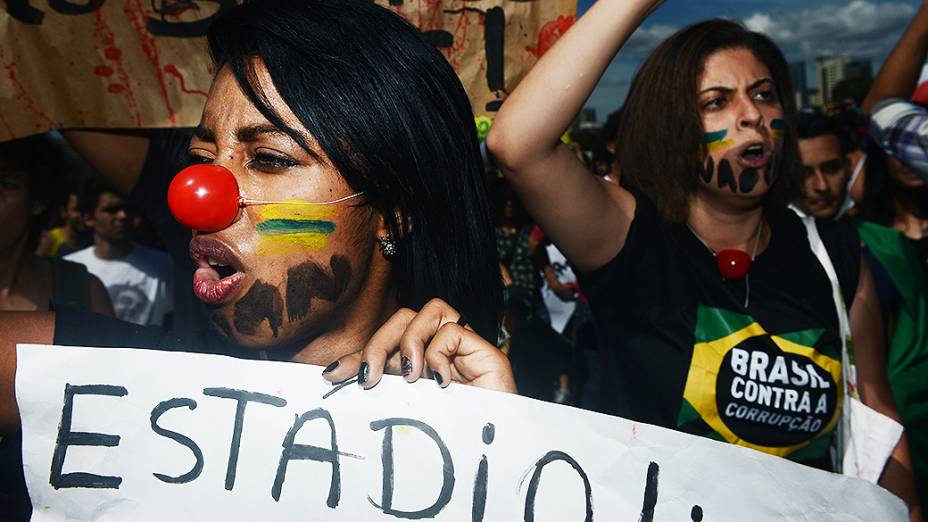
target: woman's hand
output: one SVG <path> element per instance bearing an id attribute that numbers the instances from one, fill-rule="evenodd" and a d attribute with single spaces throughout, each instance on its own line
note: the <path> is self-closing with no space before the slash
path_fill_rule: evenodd
<path id="1" fill-rule="evenodd" d="M 516 388 L 510 364 L 505 355 L 469 328 L 460 313 L 442 300 L 436 298 L 428 302 L 418 313 L 408 308 L 400 309 L 374 334 L 360 353 L 345 356 L 331 364 L 323 373 L 323 377 L 330 382 L 341 382 L 356 376 L 360 385 L 366 389 L 376 385 L 385 371 L 402 374 L 408 382 L 414 382 L 420 378 L 432 376 L 441 387 L 446 387 L 452 381 L 493 390 L 516 393 Z"/>

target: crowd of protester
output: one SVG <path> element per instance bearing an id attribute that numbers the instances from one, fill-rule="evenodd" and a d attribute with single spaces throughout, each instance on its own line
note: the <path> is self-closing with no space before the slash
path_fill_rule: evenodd
<path id="1" fill-rule="evenodd" d="M 928 7 L 922 7 L 881 69 L 866 99 L 827 108 L 795 107 L 785 61 L 775 43 L 732 22 L 716 20 L 695 24 L 666 39 L 643 65 L 622 108 L 611 116 L 588 151 L 560 137 L 623 42 L 659 1 L 600 0 L 537 65 L 504 104 L 479 155 L 466 98 L 451 71 L 406 28 L 354 4 L 329 18 L 287 22 L 350 26 L 358 39 L 384 34 L 367 48 L 417 48 L 409 68 L 429 71 L 455 93 L 447 107 L 422 106 L 396 116 L 362 98 L 309 108 L 298 82 L 315 82 L 336 93 L 344 76 L 393 75 L 391 70 L 361 72 L 334 59 L 308 72 L 308 79 L 284 75 L 244 59 L 257 53 L 265 62 L 296 60 L 300 52 L 261 55 L 252 49 L 287 8 L 258 2 L 235 10 L 213 28 L 210 41 L 219 72 L 200 128 L 137 132 L 73 130 L 0 143 L 0 311 L 54 312 L 54 330 L 40 338 L 60 344 L 170 346 L 247 357 L 283 346 L 281 358 L 326 365 L 325 377 L 335 383 L 356 376 L 362 386 L 373 386 L 384 371 L 472 383 L 512 391 L 505 362 L 478 373 L 462 363 L 438 363 L 431 353 L 396 352 L 398 339 L 416 329 L 416 314 L 441 317 L 439 329 L 412 332 L 426 340 L 456 334 L 455 347 L 492 347 L 508 357 L 513 381 L 522 395 L 617 415 L 739 444 L 821 468 L 836 469 L 829 451 L 840 406 L 834 397 L 782 412 L 809 413 L 802 437 L 774 422 L 757 427 L 718 406 L 746 395 L 721 366 L 739 367 L 734 354 L 721 361 L 697 360 L 698 347 L 752 329 L 770 333 L 745 362 L 773 385 L 781 347 L 808 354 L 783 382 L 814 379 L 805 362 L 838 369 L 815 378 L 840 383 L 843 337 L 831 292 L 848 309 L 861 400 L 904 425 L 906 434 L 893 452 L 881 483 L 909 503 L 915 521 L 928 497 L 928 107 L 928 99 L 912 99 L 928 49 Z M 323 206 L 314 190 L 347 197 L 363 194 L 372 213 L 350 211 L 347 230 L 366 231 L 374 238 L 364 249 L 318 261 L 291 255 L 287 262 L 238 259 L 203 241 L 199 258 L 188 231 L 171 217 L 164 199 L 172 176 L 193 162 L 219 163 L 221 155 L 252 155 L 248 168 L 279 176 L 283 170 L 312 164 L 322 151 L 331 163 L 322 183 L 296 196 Z M 206 307 L 190 282 L 204 277 L 206 258 L 258 272 L 265 293 L 243 296 L 261 302 L 262 316 L 233 304 Z M 295 330 L 289 294 L 284 296 L 291 322 L 281 322 L 281 292 L 304 267 L 332 278 L 326 291 L 313 286 L 311 321 Z M 231 126 L 274 125 L 295 159 L 261 156 L 247 139 L 226 143 Z M 358 136 L 360 128 L 398 128 L 396 118 L 440 134 L 434 151 L 400 144 L 409 136 Z M 25 516 L 29 509 L 19 467 L 0 465 L 0 493 Z M 254 174 L 242 188 L 267 201 L 294 198 L 279 180 L 258 183 Z M 724 252 L 748 253 L 742 274 L 718 273 Z M 6 464 L 19 459 L 16 429 L 5 425 L 1 457 Z M 291 37 L 286 49 L 340 49 L 337 42 Z M 836 274 L 831 281 L 813 251 L 818 233 Z M 344 115 L 339 129 L 321 127 L 318 110 Z M 254 241 L 235 222 L 223 242 Z M 347 317 L 363 325 L 346 335 L 332 325 Z M 731 381 L 727 398 L 713 387 L 725 377 Z M 94 322 L 109 315 L 138 327 Z M 411 84 L 424 100 L 434 86 Z M 333 236 L 329 243 L 341 249 L 351 238 Z M 316 141 L 310 145 L 295 139 L 307 131 Z"/>

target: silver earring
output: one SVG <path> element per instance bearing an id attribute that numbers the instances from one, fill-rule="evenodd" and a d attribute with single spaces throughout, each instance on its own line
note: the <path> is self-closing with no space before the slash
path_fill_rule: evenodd
<path id="1" fill-rule="evenodd" d="M 385 258 L 389 259 L 396 255 L 397 251 L 397 246 L 395 241 L 392 235 L 388 234 L 384 236 L 379 238 L 379 247 L 381 252 Z"/>

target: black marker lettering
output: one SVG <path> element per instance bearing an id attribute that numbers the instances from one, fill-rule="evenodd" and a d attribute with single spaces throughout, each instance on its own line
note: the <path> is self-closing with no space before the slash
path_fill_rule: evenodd
<path id="1" fill-rule="evenodd" d="M 535 499 L 540 482 L 542 472 L 545 466 L 556 461 L 562 461 L 571 465 L 581 478 L 584 484 L 586 505 L 586 513 L 585 522 L 593 522 L 592 491 L 590 482 L 586 473 L 574 459 L 565 453 L 560 451 L 550 451 L 535 464 L 535 470 L 529 483 L 524 512 L 524 522 L 534 522 L 534 509 Z"/>
<path id="2" fill-rule="evenodd" d="M 336 508 L 340 499 L 340 465 L 335 426 L 332 418 L 328 411 L 321 409 L 315 409 L 295 417 L 295 422 L 285 437 L 282 444 L 283 448 L 272 490 L 272 497 L 275 501 L 279 501 L 288 465 L 291 460 L 309 460 L 330 463 L 332 468 L 329 492 L 326 503 L 329 508 Z M 295 444 L 294 440 L 297 434 L 308 421 L 322 418 L 328 423 L 330 431 L 330 448 L 325 448 L 309 445 Z"/>
<path id="3" fill-rule="evenodd" d="M 642 509 L 639 522 L 653 522 L 655 509 L 658 497 L 658 489 L 659 467 L 657 463 L 651 462 L 648 467 L 646 479 L 646 485 L 645 489 Z"/>
<path id="4" fill-rule="evenodd" d="M 23 23 L 31 25 L 37 25 L 41 24 L 44 18 L 45 14 L 41 11 L 31 6 L 28 0 L 7 0 L 6 5 L 7 13 L 13 18 Z"/>
<path id="5" fill-rule="evenodd" d="M 84 472 L 62 473 L 68 446 L 92 446 L 117 447 L 121 436 L 88 432 L 71 432 L 74 395 L 94 395 L 118 397 L 123 397 L 128 394 L 127 389 L 121 386 L 103 385 L 72 385 L 66 383 L 64 393 L 64 403 L 55 448 L 53 453 L 49 484 L 56 489 L 65 488 L 97 488 L 118 489 L 122 481 L 122 477 L 112 476 L 102 476 Z"/>
<path id="6" fill-rule="evenodd" d="M 237 5 L 235 0 L 211 0 L 219 4 L 216 13 L 198 20 L 186 22 L 168 20 L 167 16 L 174 14 L 186 9 L 200 10 L 199 5 L 191 0 L 162 0 L 160 7 L 156 7 L 153 0 L 152 6 L 155 13 L 159 14 L 160 18 L 149 17 L 146 24 L 149 32 L 154 36 L 175 37 L 184 37 L 188 38 L 206 36 L 208 28 L 217 15 Z"/>
<path id="7" fill-rule="evenodd" d="M 100 8 L 104 2 L 104 0 L 89 0 L 84 4 L 73 3 L 66 0 L 48 0 L 49 6 L 54 10 L 62 14 L 69 15 L 79 15 L 93 12 Z"/>
<path id="8" fill-rule="evenodd" d="M 257 402 L 283 408 L 288 403 L 283 398 L 261 393 L 225 388 L 207 388 L 203 390 L 204 395 L 221 398 L 232 399 L 237 401 L 236 411 L 231 442 L 227 471 L 225 479 L 225 489 L 231 491 L 234 485 L 241 439 L 243 429 L 245 409 L 248 402 Z"/>
<path id="9" fill-rule="evenodd" d="M 482 455 L 478 468 L 475 480 L 472 505 L 472 522 L 482 522 L 484 516 L 487 493 L 488 473 L 488 461 L 486 455 Z M 482 430 L 482 440 L 487 446 L 493 442 L 495 435 L 495 426 L 491 423 L 487 423 Z"/>
<path id="10" fill-rule="evenodd" d="M 182 434 L 160 427 L 157 423 L 160 417 L 166 412 L 175 408 L 186 407 L 193 411 L 198 405 L 194 400 L 187 398 L 174 398 L 160 403 L 153 408 L 150 419 L 151 429 L 157 434 L 175 441 L 189 449 L 194 455 L 195 463 L 192 469 L 185 474 L 175 477 L 153 472 L 155 477 L 164 482 L 175 484 L 182 484 L 190 482 L 198 478 L 202 471 L 204 463 L 203 454 L 198 445 L 188 437 Z"/>
<path id="11" fill-rule="evenodd" d="M 487 83 L 489 90 L 495 93 L 505 90 L 505 18 L 505 13 L 502 7 L 489 8 L 485 15 L 485 47 Z M 493 100 L 486 104 L 485 109 L 490 112 L 498 111 L 502 104 L 502 100 Z"/>
<path id="12" fill-rule="evenodd" d="M 453 462 L 449 451 L 447 447 L 433 428 L 423 422 L 417 420 L 404 418 L 389 418 L 371 422 L 370 427 L 374 432 L 385 428 L 382 450 L 383 483 L 381 505 L 376 504 L 369 496 L 370 503 L 380 509 L 386 514 L 392 515 L 398 518 L 413 519 L 433 518 L 439 514 L 446 505 L 450 502 L 455 482 Z M 426 434 L 434 441 L 440 452 L 442 459 L 443 480 L 442 487 L 436 501 L 430 506 L 424 509 L 416 511 L 403 511 L 397 510 L 392 507 L 394 488 L 393 426 L 407 426 L 415 428 Z"/>

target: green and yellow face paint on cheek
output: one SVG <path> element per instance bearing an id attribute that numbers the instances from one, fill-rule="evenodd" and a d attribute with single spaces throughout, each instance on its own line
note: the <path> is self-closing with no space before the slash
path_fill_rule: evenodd
<path id="1" fill-rule="evenodd" d="M 785 132 L 785 120 L 779 118 L 771 120 L 771 133 L 774 138 L 779 139 L 783 139 Z"/>
<path id="2" fill-rule="evenodd" d="M 710 132 L 704 133 L 704 142 L 706 143 L 708 151 L 711 152 L 732 146 L 734 142 L 726 139 L 728 132 L 727 128 L 719 131 Z"/>
<path id="3" fill-rule="evenodd" d="M 258 250 L 260 254 L 284 255 L 299 252 L 319 252 L 327 246 L 329 237 L 335 230 L 336 226 L 334 221 L 340 212 L 339 207 L 329 205 L 313 204 L 303 200 L 290 200 L 262 206 L 258 212 L 259 221 L 254 228 L 261 237 Z"/>

